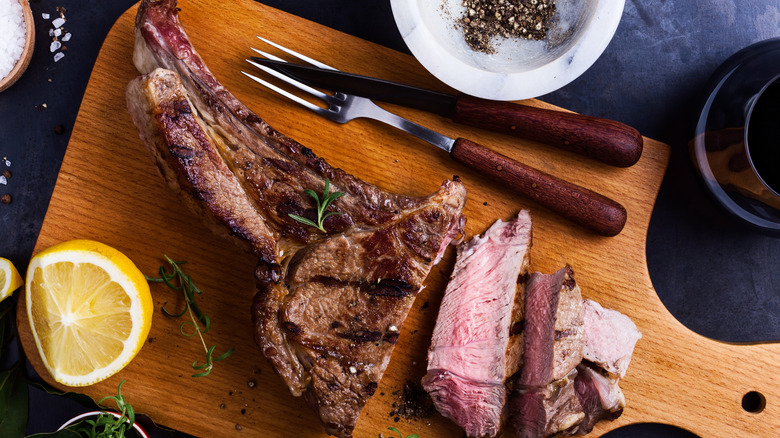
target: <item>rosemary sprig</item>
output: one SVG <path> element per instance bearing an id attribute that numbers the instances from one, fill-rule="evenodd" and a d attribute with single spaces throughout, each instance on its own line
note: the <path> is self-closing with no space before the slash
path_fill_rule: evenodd
<path id="1" fill-rule="evenodd" d="M 182 317 L 187 312 L 190 317 L 190 321 L 183 321 L 179 328 L 180 333 L 186 337 L 198 336 L 206 353 L 206 361 L 200 365 L 197 360 L 192 363 L 193 370 L 200 371 L 192 375 L 192 377 L 205 377 L 211 372 L 214 363 L 225 359 L 235 351 L 233 347 L 217 357 L 213 356 L 216 345 L 208 347 L 203 337 L 210 329 L 210 319 L 208 315 L 201 312 L 195 302 L 195 294 L 203 294 L 202 290 L 195 285 L 190 275 L 185 274 L 179 267 L 187 261 L 176 262 L 164 255 L 172 269 L 170 275 L 166 270 L 164 265 L 159 268 L 160 277 L 153 277 L 145 276 L 148 282 L 161 282 L 173 290 L 182 291 L 184 296 L 184 308 L 179 313 L 172 313 L 162 306 L 162 311 L 167 315 L 174 318 Z M 189 332 L 185 331 L 185 327 L 190 327 L 195 331 Z M 202 324 L 203 329 L 198 323 Z"/>
<path id="2" fill-rule="evenodd" d="M 326 178 L 324 190 L 321 201 L 316 192 L 310 189 L 303 190 L 304 192 L 314 198 L 317 204 L 317 223 L 311 220 L 294 214 L 287 214 L 292 218 L 297 221 L 316 228 L 325 233 L 326 231 L 323 225 L 326 218 L 332 215 L 339 215 L 344 214 L 339 212 L 329 212 L 325 213 L 325 211 L 330 204 L 338 198 L 345 194 L 341 192 L 337 192 L 329 193 L 330 189 L 329 179 Z"/>
<path id="3" fill-rule="evenodd" d="M 107 419 L 104 421 L 104 428 L 109 434 L 106 436 L 112 436 L 109 431 L 121 428 L 124 430 L 129 430 L 135 421 L 134 409 L 130 404 L 126 402 L 121 392 L 121 388 L 125 381 L 125 379 L 119 383 L 116 396 L 107 396 L 99 400 L 98 404 L 103 404 L 104 401 L 111 400 L 116 404 L 118 413 L 121 414 L 119 418 L 106 415 L 102 417 Z"/>
<path id="4" fill-rule="evenodd" d="M 417 434 L 411 434 L 405 437 L 404 436 L 397 428 L 393 427 L 388 427 L 388 429 L 398 434 L 400 438 L 419 438 L 419 435 Z"/>

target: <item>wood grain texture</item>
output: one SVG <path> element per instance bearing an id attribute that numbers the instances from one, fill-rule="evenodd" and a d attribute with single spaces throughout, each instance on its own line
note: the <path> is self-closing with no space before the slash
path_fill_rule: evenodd
<path id="1" fill-rule="evenodd" d="M 658 422 L 678 425 L 703 437 L 767 437 L 780 429 L 780 383 L 776 372 L 780 359 L 778 344 L 735 345 L 709 340 L 686 329 L 668 313 L 654 291 L 647 270 L 645 252 L 646 230 L 669 155 L 669 147 L 647 138 L 640 162 L 621 170 L 540 144 L 454 124 L 438 116 L 390 106 L 397 113 L 451 137 L 467 137 L 536 168 L 598 192 L 623 204 L 629 213 L 626 227 L 617 237 L 605 238 L 584 230 L 531 202 L 519 198 L 478 172 L 453 162 L 446 153 L 384 125 L 362 119 L 342 126 L 317 117 L 261 88 L 240 74 L 251 47 L 262 44 L 254 36 L 260 34 L 297 51 L 320 58 L 336 68 L 447 91 L 412 58 L 247 0 L 232 2 L 181 1 L 181 19 L 199 53 L 225 86 L 270 124 L 315 151 L 332 164 L 387 190 L 420 196 L 436 189 L 442 180 L 459 174 L 469 190 L 467 234 L 482 233 L 496 218 L 510 219 L 522 208 L 530 208 L 534 224 L 532 268 L 549 274 L 569 262 L 575 271 L 584 296 L 629 315 L 643 333 L 622 386 L 629 405 L 618 421 L 597 425 L 593 437 L 623 425 L 640 422 Z M 113 394 L 119 381 L 128 379 L 122 390 L 129 402 L 159 423 L 198 436 L 323 437 L 318 419 L 301 399 L 292 397 L 253 344 L 249 307 L 254 291 L 254 259 L 209 232 L 168 190 L 140 141 L 125 107 L 124 86 L 137 74 L 132 65 L 134 7 L 113 26 L 96 61 L 35 251 L 65 240 L 83 237 L 102 241 L 123 251 L 148 275 L 155 273 L 164 254 L 189 261 L 186 269 L 206 292 L 199 297 L 201 309 L 212 317 L 212 330 L 206 338 L 218 351 L 235 346 L 236 354 L 217 364 L 208 378 L 191 378 L 191 363 L 204 357 L 198 341 L 178 335 L 178 321 L 164 316 L 159 307 L 182 305 L 179 296 L 154 284 L 155 315 L 148 343 L 123 371 L 99 384 L 77 389 L 95 399 Z M 431 273 L 407 320 L 383 381 L 361 415 L 355 437 L 376 437 L 390 426 L 428 438 L 461 436 L 457 426 L 437 415 L 423 420 L 394 420 L 389 414 L 405 381 L 421 379 L 436 314 L 454 259 L 454 248 L 449 248 L 444 259 Z M 20 338 L 34 367 L 49 381 L 32 341 L 22 302 L 19 315 Z M 756 414 L 743 411 L 740 400 L 747 391 L 758 391 L 766 397 L 766 409 Z M 531 105 L 552 108 L 534 100 Z"/>

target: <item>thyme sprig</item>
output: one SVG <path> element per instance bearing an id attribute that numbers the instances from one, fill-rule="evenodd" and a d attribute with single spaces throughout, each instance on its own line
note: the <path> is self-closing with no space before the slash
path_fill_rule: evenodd
<path id="1" fill-rule="evenodd" d="M 295 220 L 302 223 L 316 228 L 325 233 L 326 231 L 323 225 L 326 218 L 332 215 L 339 215 L 344 214 L 339 212 L 329 212 L 325 213 L 325 211 L 330 204 L 338 198 L 345 194 L 337 191 L 329 194 L 330 188 L 329 179 L 326 178 L 322 199 L 321 201 L 317 193 L 310 189 L 303 190 L 304 192 L 314 198 L 317 204 L 317 223 L 311 220 L 291 213 L 288 215 Z"/>
<path id="2" fill-rule="evenodd" d="M 163 306 L 162 311 L 168 316 L 175 318 L 181 317 L 187 312 L 191 320 L 182 322 L 179 328 L 180 333 L 186 337 L 198 336 L 206 353 L 206 361 L 200 365 L 197 360 L 193 362 L 192 367 L 197 372 L 191 377 L 203 377 L 208 375 L 212 370 L 214 363 L 225 359 L 235 351 L 231 348 L 219 356 L 214 357 L 215 345 L 208 347 L 202 335 L 209 332 L 211 322 L 208 315 L 200 311 L 195 302 L 195 294 L 203 294 L 202 290 L 195 285 L 190 275 L 185 274 L 179 266 L 188 262 L 184 261 L 176 262 L 164 254 L 165 258 L 171 266 L 171 273 L 166 272 L 165 266 L 160 266 L 159 271 L 160 277 L 153 277 L 145 276 L 148 282 L 161 282 L 173 290 L 182 291 L 184 298 L 184 308 L 178 313 L 171 312 Z M 186 331 L 186 327 L 191 327 L 191 332 Z"/>

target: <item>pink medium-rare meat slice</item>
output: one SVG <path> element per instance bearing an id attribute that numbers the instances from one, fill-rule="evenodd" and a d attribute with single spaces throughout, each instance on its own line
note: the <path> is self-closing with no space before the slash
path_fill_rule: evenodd
<path id="1" fill-rule="evenodd" d="M 145 144 L 150 149 L 165 180 L 196 211 L 227 228 L 228 234 L 238 237 L 259 258 L 255 274 L 258 289 L 251 309 L 258 346 L 294 395 L 303 397 L 318 413 L 328 433 L 349 438 L 360 413 L 384 373 L 403 322 L 428 273 L 453 237 L 463 232 L 465 189 L 458 179 L 444 182 L 439 191 L 423 198 L 387 193 L 327 164 L 307 148 L 274 130 L 233 96 L 216 79 L 193 48 L 179 21 L 175 0 L 144 1 L 138 6 L 134 63 L 144 75 L 127 86 L 128 109 Z M 322 193 L 327 178 L 333 190 L 345 193 L 328 208 L 341 214 L 328 217 L 324 232 L 292 220 L 290 213 L 316 220 L 316 205 L 305 189 Z"/>
<path id="2" fill-rule="evenodd" d="M 520 437 L 539 438 L 568 430 L 580 422 L 583 416 L 574 388 L 575 368 L 581 361 L 584 335 L 581 294 L 571 267 L 567 266 L 553 274 L 547 275 L 536 272 L 529 275 L 524 300 L 524 321 L 522 359 L 523 367 L 515 378 L 513 392 L 510 396 L 509 414 L 516 432 Z"/>
<path id="3" fill-rule="evenodd" d="M 597 302 L 590 300 L 585 300 L 583 313 L 586 332 L 583 354 L 584 358 L 598 365 L 611 374 L 619 378 L 624 377 L 637 341 L 641 338 L 641 334 L 632 320 L 618 311 L 604 308 Z"/>
<path id="4" fill-rule="evenodd" d="M 531 244 L 531 220 L 527 211 L 522 210 L 514 220 L 507 222 L 497 221 L 481 236 L 459 245 L 454 270 L 443 297 L 428 354 L 428 370 L 422 381 L 438 412 L 460 425 L 469 437 L 496 436 L 502 427 L 507 396 L 506 380 L 519 369 L 518 340 L 521 336 L 511 331 L 522 318 L 521 298 L 524 280 L 529 261 L 529 248 Z"/>

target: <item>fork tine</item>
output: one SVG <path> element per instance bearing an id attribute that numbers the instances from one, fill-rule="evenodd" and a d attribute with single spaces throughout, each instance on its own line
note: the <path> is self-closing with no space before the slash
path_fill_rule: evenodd
<path id="1" fill-rule="evenodd" d="M 303 61 L 324 69 L 338 70 L 318 61 L 296 52 L 262 37 L 258 36 L 256 37 L 264 42 L 297 58 Z"/>
<path id="2" fill-rule="evenodd" d="M 241 71 L 241 73 L 260 84 L 290 99 L 311 110 L 319 113 L 324 109 L 307 101 L 285 90 L 262 79 L 248 73 Z"/>
<path id="3" fill-rule="evenodd" d="M 255 48 L 251 47 L 250 46 L 251 49 L 261 56 L 271 60 L 285 62 L 283 59 L 271 54 Z"/>
<path id="4" fill-rule="evenodd" d="M 259 64 L 251 60 L 246 59 L 247 62 L 269 74 L 299 89 L 323 100 L 327 101 L 331 96 L 303 83 L 296 80 L 282 73 L 265 66 Z"/>

